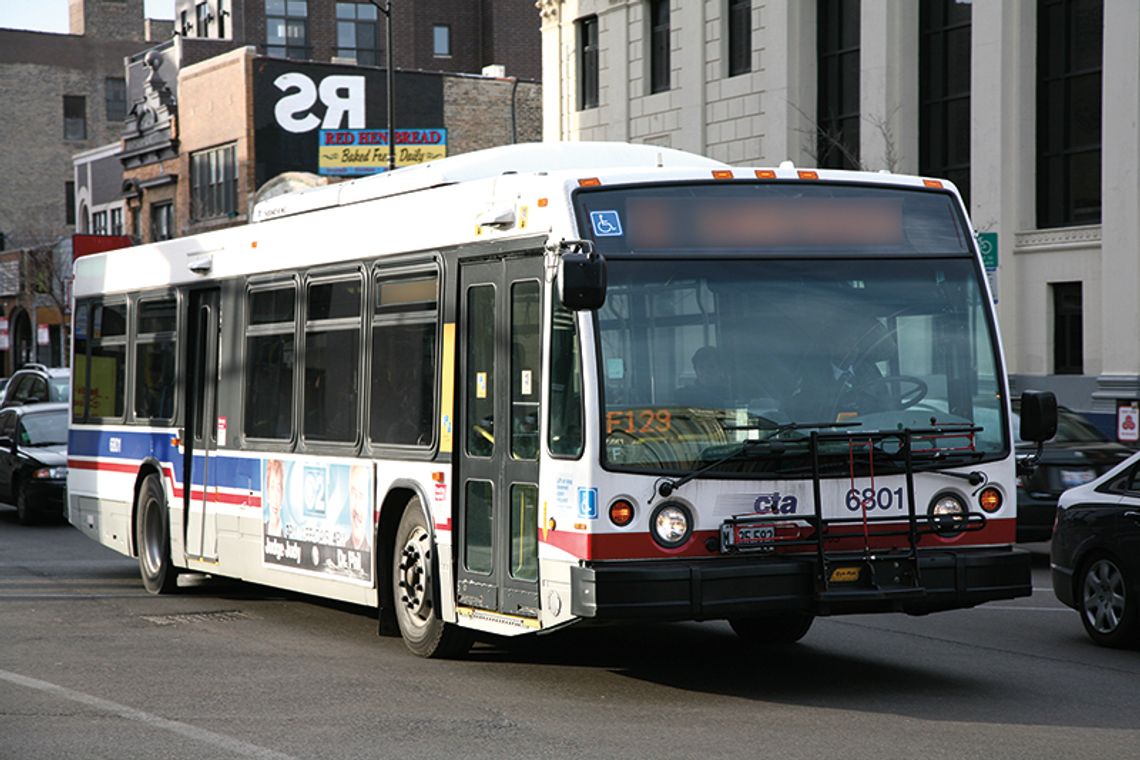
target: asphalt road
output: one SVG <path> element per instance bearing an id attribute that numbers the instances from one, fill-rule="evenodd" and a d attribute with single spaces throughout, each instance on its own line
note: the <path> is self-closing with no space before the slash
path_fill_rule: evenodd
<path id="1" fill-rule="evenodd" d="M 819 620 L 801 644 L 787 648 L 747 652 L 724 623 L 571 630 L 537 639 L 480 643 L 464 661 L 428 662 L 408 654 L 399 639 L 377 637 L 370 612 L 227 580 L 197 578 L 175 597 L 149 597 L 140 586 L 134 561 L 103 549 L 64 524 L 21 527 L 12 511 L 0 509 L 0 759 L 69 758 L 477 758 L 524 757 L 737 758 L 1128 758 L 1140 755 L 1140 652 L 1101 650 L 1087 641 L 1075 613 L 1061 607 L 1050 591 L 1046 556 L 1038 555 L 1033 597 L 929 617 L 863 616 Z"/>

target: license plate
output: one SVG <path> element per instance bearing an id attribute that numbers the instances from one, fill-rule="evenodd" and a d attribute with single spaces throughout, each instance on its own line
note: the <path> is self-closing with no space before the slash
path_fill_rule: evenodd
<path id="1" fill-rule="evenodd" d="M 771 550 L 775 539 L 776 530 L 774 525 L 754 524 L 745 523 L 741 524 L 732 524 L 728 543 L 738 549 L 754 549 Z"/>
<path id="2" fill-rule="evenodd" d="M 1081 485 L 1092 480 L 1096 477 L 1096 471 L 1090 468 L 1073 470 L 1062 469 L 1060 473 L 1062 487 L 1066 489 Z"/>

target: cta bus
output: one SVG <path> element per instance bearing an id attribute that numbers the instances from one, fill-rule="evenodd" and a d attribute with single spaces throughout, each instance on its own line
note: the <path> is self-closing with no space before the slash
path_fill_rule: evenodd
<path id="1" fill-rule="evenodd" d="M 676 150 L 612 143 L 512 145 L 283 196 L 256 205 L 249 225 L 81 258 L 75 266 L 72 422 L 69 435 L 68 520 L 93 539 L 137 560 L 149 592 L 176 593 L 180 572 L 224 576 L 377 608 L 380 632 L 397 633 L 421 656 L 454 656 L 466 650 L 476 632 L 510 636 L 596 621 L 727 619 L 742 638 L 761 644 L 799 640 L 817 616 L 877 612 L 929 613 L 1030 594 L 1029 556 L 1015 549 L 1015 463 L 1007 382 L 987 283 L 961 199 L 949 182 L 881 173 L 736 168 Z M 1048 438 L 1049 398 L 1027 395 L 1022 406 L 1022 435 Z"/>

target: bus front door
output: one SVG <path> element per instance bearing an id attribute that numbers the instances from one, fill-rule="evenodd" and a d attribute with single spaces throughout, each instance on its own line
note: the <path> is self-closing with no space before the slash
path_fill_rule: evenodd
<path id="1" fill-rule="evenodd" d="M 541 389 L 542 291 L 543 259 L 539 255 L 461 265 L 460 277 L 458 361 L 459 366 L 456 450 L 456 526 L 458 606 L 532 618 L 538 615 L 537 519 L 538 515 L 539 402 Z"/>
<path id="2" fill-rule="evenodd" d="M 216 509 L 213 503 L 217 495 L 216 473 L 212 463 L 218 441 L 217 397 L 220 317 L 219 312 L 219 289 L 213 288 L 189 292 L 187 320 L 188 334 L 185 358 L 186 375 L 184 407 L 186 416 L 182 438 L 184 447 L 183 528 L 187 558 L 200 561 L 217 561 Z"/>

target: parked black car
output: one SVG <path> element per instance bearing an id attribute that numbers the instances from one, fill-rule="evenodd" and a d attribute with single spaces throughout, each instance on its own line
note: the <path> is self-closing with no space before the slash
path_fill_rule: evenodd
<path id="1" fill-rule="evenodd" d="M 1031 474 L 1018 478 L 1017 501 L 1017 541 L 1022 542 L 1046 541 L 1051 537 L 1058 499 L 1065 490 L 1090 481 L 1112 468 L 1133 453 L 1133 449 L 1108 439 L 1094 426 L 1078 414 L 1064 407 L 1058 407 L 1057 435 L 1045 444 L 1039 464 Z M 1036 449 L 1033 443 L 1018 443 L 1018 455 L 1028 455 Z M 1019 426 L 1019 400 L 1013 402 L 1015 434 Z"/>
<path id="2" fill-rule="evenodd" d="M 13 374 L 4 390 L 3 399 L 0 406 L 6 407 L 48 402 L 68 402 L 70 390 L 70 368 L 49 368 L 41 364 L 29 363 L 22 367 Z"/>
<path id="3" fill-rule="evenodd" d="M 1078 611 L 1087 633 L 1094 642 L 1103 646 L 1128 647 L 1140 645 L 1140 452 L 1092 482 L 1065 492 L 1059 502 L 1057 523 L 1051 546 L 1052 581 L 1055 594 L 1062 602 Z"/>
<path id="4" fill-rule="evenodd" d="M 16 506 L 19 523 L 29 524 L 42 517 L 63 515 L 66 498 L 67 460 L 66 446 L 68 430 L 69 405 L 65 403 L 43 403 L 0 409 L 0 500 Z"/>

